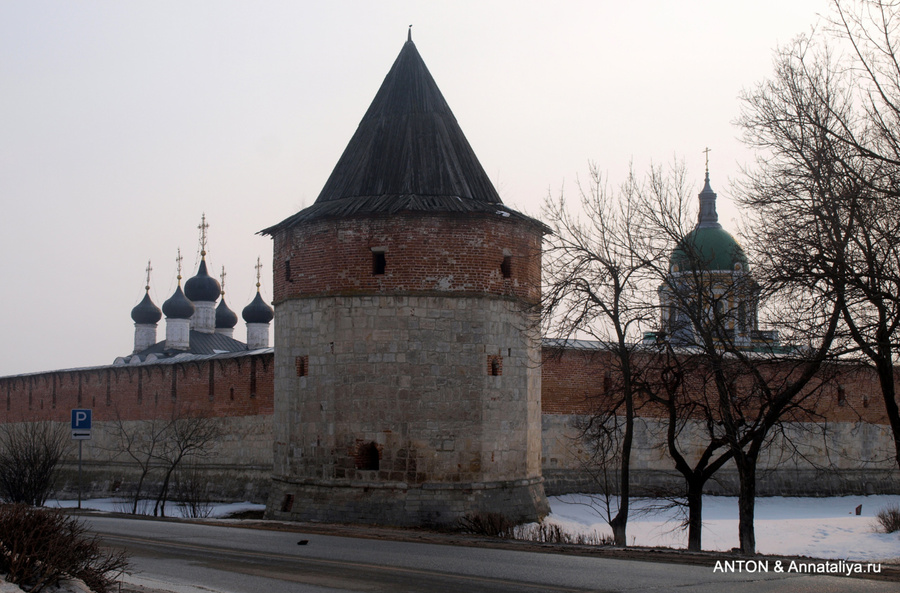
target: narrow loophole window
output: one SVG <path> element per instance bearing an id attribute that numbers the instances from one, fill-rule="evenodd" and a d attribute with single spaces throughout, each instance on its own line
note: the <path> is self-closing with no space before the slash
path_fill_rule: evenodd
<path id="1" fill-rule="evenodd" d="M 295 363 L 296 373 L 298 377 L 303 377 L 308 375 L 309 369 L 309 360 L 308 356 L 300 356 L 295 358 Z"/>
<path id="2" fill-rule="evenodd" d="M 290 283 L 292 282 L 291 271 L 291 264 L 290 260 L 286 260 L 285 263 L 285 281 Z"/>
<path id="3" fill-rule="evenodd" d="M 502 356 L 496 355 L 498 356 L 488 356 L 488 372 L 490 376 L 502 376 Z"/>
<path id="4" fill-rule="evenodd" d="M 373 275 L 381 275 L 385 274 L 386 265 L 386 261 L 385 252 L 381 251 L 373 251 L 372 255 L 373 269 Z"/>
<path id="5" fill-rule="evenodd" d="M 837 402 L 839 406 L 846 406 L 846 394 L 844 386 L 840 385 L 837 389 Z"/>
<path id="6" fill-rule="evenodd" d="M 283 500 L 281 507 L 281 512 L 291 512 L 294 501 L 294 495 L 290 494 L 286 494 Z"/>
<path id="7" fill-rule="evenodd" d="M 505 255 L 503 259 L 500 267 L 503 278 L 511 278 L 512 274 L 511 261 L 511 256 Z"/>

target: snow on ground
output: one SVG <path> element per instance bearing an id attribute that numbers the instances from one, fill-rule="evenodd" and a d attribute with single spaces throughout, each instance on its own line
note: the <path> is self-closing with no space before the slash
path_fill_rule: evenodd
<path id="1" fill-rule="evenodd" d="M 757 551 L 763 554 L 802 556 L 850 561 L 881 561 L 900 562 L 900 534 L 879 533 L 875 513 L 889 505 L 900 505 L 900 496 L 877 495 L 815 498 L 766 497 L 757 498 L 755 516 Z M 680 528 L 682 517 L 680 510 L 646 511 L 659 502 L 646 499 L 633 499 L 627 530 L 630 545 L 655 547 L 686 548 L 687 532 Z M 705 551 L 727 551 L 738 546 L 738 510 L 736 497 L 704 496 L 702 546 Z M 547 520 L 573 533 L 598 533 L 611 535 L 611 530 L 598 513 L 591 508 L 592 497 L 582 494 L 550 497 L 551 513 Z M 263 504 L 244 503 L 215 503 L 210 506 L 210 517 L 220 518 L 236 512 L 265 509 Z M 129 512 L 128 504 L 118 498 L 82 500 L 82 508 L 111 512 Z M 48 507 L 74 508 L 78 504 L 73 499 L 47 502 Z M 168 502 L 166 509 L 167 516 L 182 516 L 177 503 Z M 152 512 L 152 502 L 144 506 L 145 512 Z M 854 509 L 862 504 L 862 514 L 857 516 Z"/>
<path id="2" fill-rule="evenodd" d="M 758 553 L 777 555 L 797 555 L 851 561 L 900 561 L 900 533 L 879 533 L 875 514 L 888 505 L 900 505 L 900 496 L 877 495 L 817 498 L 764 497 L 756 499 L 755 526 Z M 677 508 L 660 512 L 630 513 L 627 528 L 629 544 L 656 547 L 686 548 L 687 532 L 679 528 L 684 515 Z M 704 550 L 727 551 L 738 546 L 738 497 L 704 496 L 702 546 Z M 592 497 L 585 495 L 550 496 L 551 513 L 547 520 L 573 532 L 612 534 L 611 530 L 598 513 L 591 508 Z M 646 499 L 635 499 L 629 508 L 639 511 L 657 502 Z M 854 509 L 862 504 L 862 514 L 857 516 Z"/>
<path id="3" fill-rule="evenodd" d="M 210 503 L 208 518 L 220 518 L 244 511 L 261 511 L 265 509 L 265 505 L 246 502 L 238 503 Z M 131 513 L 131 501 L 114 498 L 82 500 L 81 508 L 106 512 Z M 166 505 L 166 517 L 187 517 L 188 514 L 185 509 L 176 502 L 169 501 Z M 44 506 L 52 508 L 77 508 L 77 500 L 48 500 Z M 140 514 L 152 514 L 153 508 L 153 501 L 141 500 L 138 509 Z"/>

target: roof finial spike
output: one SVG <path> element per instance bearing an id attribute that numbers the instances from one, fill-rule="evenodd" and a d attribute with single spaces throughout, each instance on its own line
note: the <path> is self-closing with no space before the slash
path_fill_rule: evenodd
<path id="1" fill-rule="evenodd" d="M 177 250 L 177 255 L 176 259 L 177 267 L 177 277 L 178 285 L 180 288 L 180 284 L 182 277 L 182 257 L 180 251 L 180 246 Z"/>
<path id="2" fill-rule="evenodd" d="M 710 184 L 709 167 L 709 155 L 710 149 L 707 147 L 704 151 L 706 158 L 706 170 L 704 187 L 698 196 L 700 205 L 697 228 L 721 228 L 716 209 L 716 194 L 712 189 Z"/>
<path id="3" fill-rule="evenodd" d="M 257 279 L 256 288 L 257 286 L 257 292 L 261 291 L 260 290 L 261 283 L 260 282 L 261 272 L 261 268 L 262 266 L 260 257 L 258 255 L 257 263 L 255 267 L 256 271 Z"/>
<path id="4" fill-rule="evenodd" d="M 412 41 L 411 36 L 411 32 L 412 24 L 409 25 L 408 34 L 408 41 L 410 42 Z"/>
<path id="5" fill-rule="evenodd" d="M 203 212 L 201 220 L 201 224 L 197 226 L 200 231 L 200 236 L 201 258 L 205 260 L 206 250 L 207 236 L 206 232 L 209 226 L 205 219 L 205 212 Z"/>
<path id="6" fill-rule="evenodd" d="M 220 276 L 220 280 L 221 296 L 225 297 L 224 296 L 225 292 L 225 280 L 226 274 L 225 269 L 223 264 Z"/>
<path id="7" fill-rule="evenodd" d="M 150 279 L 150 274 L 152 270 L 151 264 L 151 260 L 148 259 L 148 262 L 146 270 L 146 284 L 145 289 L 149 294 L 149 290 L 150 286 L 149 287 Z"/>

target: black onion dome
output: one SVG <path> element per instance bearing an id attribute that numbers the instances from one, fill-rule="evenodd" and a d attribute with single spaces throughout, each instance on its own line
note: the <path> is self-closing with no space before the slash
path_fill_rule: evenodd
<path id="1" fill-rule="evenodd" d="M 198 301 L 215 302 L 221 294 L 221 287 L 218 281 L 208 274 L 205 260 L 201 260 L 197 274 L 193 277 L 187 280 L 184 287 L 185 296 L 192 301 Z"/>
<path id="2" fill-rule="evenodd" d="M 187 319 L 191 318 L 195 311 L 193 303 L 187 298 L 179 285 L 174 293 L 163 305 L 162 310 L 168 319 Z"/>
<path id="3" fill-rule="evenodd" d="M 131 310 L 131 316 L 135 323 L 140 324 L 154 324 L 158 323 L 162 316 L 161 310 L 154 304 L 149 296 L 149 292 L 147 292 L 141 302 Z"/>
<path id="4" fill-rule="evenodd" d="M 223 295 L 223 297 L 216 309 L 215 322 L 216 329 L 233 328 L 238 322 L 238 318 L 235 312 L 230 309 L 226 304 Z"/>
<path id="5" fill-rule="evenodd" d="M 243 309 L 242 314 L 243 319 L 248 323 L 268 323 L 273 319 L 274 315 L 273 309 L 267 304 L 263 300 L 259 292 L 257 292 L 256 296 L 250 304 Z"/>

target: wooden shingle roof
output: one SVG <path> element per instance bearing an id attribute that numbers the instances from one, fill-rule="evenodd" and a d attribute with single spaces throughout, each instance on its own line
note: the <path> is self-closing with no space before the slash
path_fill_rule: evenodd
<path id="1" fill-rule="evenodd" d="M 464 135 L 448 105 L 410 38 L 406 42 L 338 162 L 313 205 L 260 232 L 269 235 L 299 223 L 327 217 L 342 217 L 369 214 L 394 214 L 402 212 L 432 212 L 487 213 L 536 221 L 505 207 Z"/>

